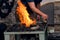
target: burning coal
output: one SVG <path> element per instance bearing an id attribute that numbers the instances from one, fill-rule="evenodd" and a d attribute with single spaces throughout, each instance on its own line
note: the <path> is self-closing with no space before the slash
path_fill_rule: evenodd
<path id="1" fill-rule="evenodd" d="M 19 0 L 18 0 L 17 4 L 18 4 L 16 11 L 17 11 L 17 15 L 19 16 L 19 20 L 21 21 L 21 24 L 25 24 L 26 27 L 30 27 L 30 25 L 35 25 L 36 24 L 36 20 L 32 20 L 29 16 L 30 16 L 26 9 L 26 6 Z"/>

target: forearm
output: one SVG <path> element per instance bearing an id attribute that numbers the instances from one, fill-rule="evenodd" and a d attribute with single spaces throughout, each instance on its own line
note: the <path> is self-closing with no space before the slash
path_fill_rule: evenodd
<path id="1" fill-rule="evenodd" d="M 49 17 L 41 11 L 35 6 L 34 2 L 28 2 L 29 6 L 32 10 L 33 11 L 42 16 L 43 19 L 47 19 Z"/>
<path id="2" fill-rule="evenodd" d="M 29 8 L 33 9 L 31 10 L 40 15 L 41 15 L 44 13 L 37 8 L 32 6 Z"/>
<path id="3" fill-rule="evenodd" d="M 44 13 L 37 8 L 34 3 L 35 2 L 30 2 L 28 3 L 30 8 L 31 8 L 31 10 L 38 14 L 42 16 Z"/>

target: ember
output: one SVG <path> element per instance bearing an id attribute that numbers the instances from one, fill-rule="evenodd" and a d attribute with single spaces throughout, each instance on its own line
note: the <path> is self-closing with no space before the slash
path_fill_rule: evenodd
<path id="1" fill-rule="evenodd" d="M 26 9 L 26 6 L 19 0 L 18 0 L 17 4 L 18 4 L 17 10 L 17 14 L 19 17 L 20 22 L 21 20 L 21 24 L 25 24 L 26 27 L 30 27 L 30 25 L 35 25 L 36 24 L 36 20 L 35 19 L 33 20 L 28 16 L 30 16 Z"/>

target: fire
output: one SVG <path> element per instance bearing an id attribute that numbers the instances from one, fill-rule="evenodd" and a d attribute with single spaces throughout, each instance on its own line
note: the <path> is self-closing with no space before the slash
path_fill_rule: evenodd
<path id="1" fill-rule="evenodd" d="M 26 27 L 31 27 L 29 26 L 33 24 L 34 26 L 36 24 L 36 20 L 32 20 L 29 16 L 30 16 L 26 9 L 26 6 L 19 0 L 18 0 L 17 4 L 18 4 L 17 10 L 17 14 L 19 17 L 20 22 L 21 20 L 21 24 L 25 24 Z"/>

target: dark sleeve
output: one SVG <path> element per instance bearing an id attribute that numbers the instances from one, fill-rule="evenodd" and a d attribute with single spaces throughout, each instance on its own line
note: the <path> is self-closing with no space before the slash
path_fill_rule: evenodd
<path id="1" fill-rule="evenodd" d="M 42 0 L 35 0 L 36 3 L 40 3 Z"/>
<path id="2" fill-rule="evenodd" d="M 34 2 L 34 0 L 26 0 L 26 2 Z"/>

